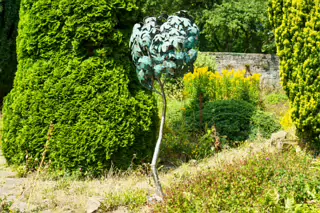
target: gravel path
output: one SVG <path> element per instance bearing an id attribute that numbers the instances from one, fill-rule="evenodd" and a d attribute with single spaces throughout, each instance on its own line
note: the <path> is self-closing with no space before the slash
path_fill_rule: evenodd
<path id="1" fill-rule="evenodd" d="M 26 179 L 24 178 L 17 178 L 17 174 L 14 172 L 6 165 L 6 161 L 2 153 L 1 148 L 0 149 L 0 198 L 4 200 L 5 201 L 12 201 L 13 203 L 12 208 L 17 209 L 24 213 L 27 208 L 27 204 L 23 202 L 19 201 L 19 198 L 23 188 L 24 183 Z"/>

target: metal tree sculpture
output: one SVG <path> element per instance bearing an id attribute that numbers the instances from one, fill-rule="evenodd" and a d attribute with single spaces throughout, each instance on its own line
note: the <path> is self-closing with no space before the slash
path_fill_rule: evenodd
<path id="1" fill-rule="evenodd" d="M 159 135 L 156 145 L 151 165 L 153 176 L 157 190 L 157 194 L 162 198 L 163 194 L 162 188 L 160 183 L 156 166 L 162 140 L 164 127 L 166 116 L 166 97 L 164 89 L 165 79 L 171 77 L 181 76 L 187 70 L 193 70 L 193 64 L 197 57 L 197 52 L 196 48 L 198 45 L 199 29 L 192 19 L 187 13 L 186 11 L 181 11 L 169 17 L 165 15 L 158 17 L 146 17 L 143 23 L 139 23 L 134 25 L 130 41 L 131 52 L 133 61 L 136 67 L 136 73 L 141 84 L 145 87 L 156 92 L 162 96 L 163 102 L 163 109 Z M 154 88 L 154 82 L 159 82 L 160 92 Z"/>

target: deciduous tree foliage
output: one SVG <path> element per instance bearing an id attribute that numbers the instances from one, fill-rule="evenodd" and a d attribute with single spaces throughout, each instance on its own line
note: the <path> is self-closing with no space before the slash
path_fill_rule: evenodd
<path id="1" fill-rule="evenodd" d="M 198 27 L 202 30 L 205 21 L 203 18 L 203 10 L 211 10 L 217 5 L 221 4 L 223 0 L 142 0 L 145 2 L 141 6 L 143 12 L 145 16 L 158 16 L 161 14 L 172 14 L 178 11 L 183 10 L 189 11 L 190 14 L 196 19 L 196 23 Z M 200 35 L 199 39 L 201 41 L 199 46 L 200 50 L 207 51 L 211 50 L 207 44 L 207 41 L 204 35 Z"/>
<path id="2" fill-rule="evenodd" d="M 8 1 L 0 0 L 0 106 L 2 105 L 2 101 L 4 96 L 9 92 L 12 87 L 14 75 L 17 69 L 16 45 L 17 29 L 18 22 L 19 18 L 19 10 L 20 0 L 12 0 Z"/>
<path id="3" fill-rule="evenodd" d="M 281 78 L 283 87 L 289 98 L 293 112 L 292 117 L 297 129 L 298 134 L 305 142 L 314 142 L 319 146 L 320 138 L 320 115 L 319 111 L 320 107 L 320 56 L 319 58 L 320 51 L 319 47 L 320 43 L 320 0 L 271 0 L 269 10 L 270 19 L 275 30 L 275 34 L 277 47 L 277 51 L 281 61 Z"/>
<path id="4" fill-rule="evenodd" d="M 146 16 L 156 16 L 162 13 L 171 14 L 179 10 L 186 10 L 193 14 L 197 25 L 202 32 L 200 36 L 200 51 L 241 52 L 252 52 L 275 53 L 275 49 L 274 36 L 268 21 L 267 6 L 267 1 L 263 0 L 188 0 L 143 0 L 146 2 L 142 6 L 142 10 Z"/>
<path id="5" fill-rule="evenodd" d="M 274 38 L 272 32 L 268 19 L 267 10 L 267 1 L 263 0 L 225 0 L 222 4 L 218 5 L 212 10 L 204 10 L 202 19 L 204 20 L 203 34 L 206 38 L 207 42 L 207 48 L 211 49 L 218 52 L 236 52 L 271 53 L 275 52 Z"/>
<path id="6" fill-rule="evenodd" d="M 127 168 L 135 153 L 138 160 L 151 157 L 154 144 L 154 119 L 156 115 L 156 109 L 154 100 L 151 95 L 139 87 L 132 77 L 136 73 L 130 63 L 129 36 L 126 26 L 132 24 L 140 13 L 134 1 L 128 0 L 57 0 L 48 2 L 47 0 L 22 0 L 17 44 L 18 60 L 19 64 L 14 83 L 14 88 L 6 98 L 4 106 L 4 123 L 3 146 L 4 155 L 10 164 L 23 164 L 27 161 L 29 166 L 40 159 L 45 148 L 49 127 L 52 122 L 54 129 L 48 147 L 47 161 L 52 169 L 58 169 L 64 171 L 81 171 L 85 174 L 99 174 L 113 162 L 116 166 Z"/>
<path id="7" fill-rule="evenodd" d="M 222 0 L 142 0 L 146 2 L 142 5 L 143 11 L 146 15 L 158 15 L 164 13 L 168 14 L 172 14 L 180 10 L 186 10 L 193 14 L 196 13 L 200 13 L 205 9 L 213 9 L 216 4 L 220 4 L 224 1 Z"/>

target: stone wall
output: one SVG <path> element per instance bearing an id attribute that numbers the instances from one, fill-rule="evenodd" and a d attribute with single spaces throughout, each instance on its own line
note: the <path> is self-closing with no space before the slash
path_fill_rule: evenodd
<path id="1" fill-rule="evenodd" d="M 215 58 L 218 66 L 218 71 L 220 72 L 224 69 L 247 70 L 247 74 L 251 74 L 258 73 L 262 74 L 261 85 L 263 88 L 267 88 L 274 89 L 280 87 L 280 75 L 279 77 L 280 65 L 279 59 L 276 55 L 266 54 L 258 54 L 236 53 L 226 53 L 212 52 L 208 52 L 203 54 L 208 54 Z"/>

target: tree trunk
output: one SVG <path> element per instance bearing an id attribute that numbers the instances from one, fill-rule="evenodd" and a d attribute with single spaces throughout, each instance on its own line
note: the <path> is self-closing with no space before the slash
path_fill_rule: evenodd
<path id="1" fill-rule="evenodd" d="M 164 196 L 158 174 L 157 167 L 156 167 L 162 141 L 163 136 L 163 132 L 166 116 L 166 98 L 164 90 L 164 85 L 160 80 L 158 81 L 161 89 L 161 93 L 163 101 L 163 109 L 161 122 L 158 139 L 156 145 L 153 156 L 151 165 L 151 169 L 153 174 L 153 178 L 155 183 L 156 188 L 157 192 L 156 190 L 157 195 L 163 198 Z"/>

